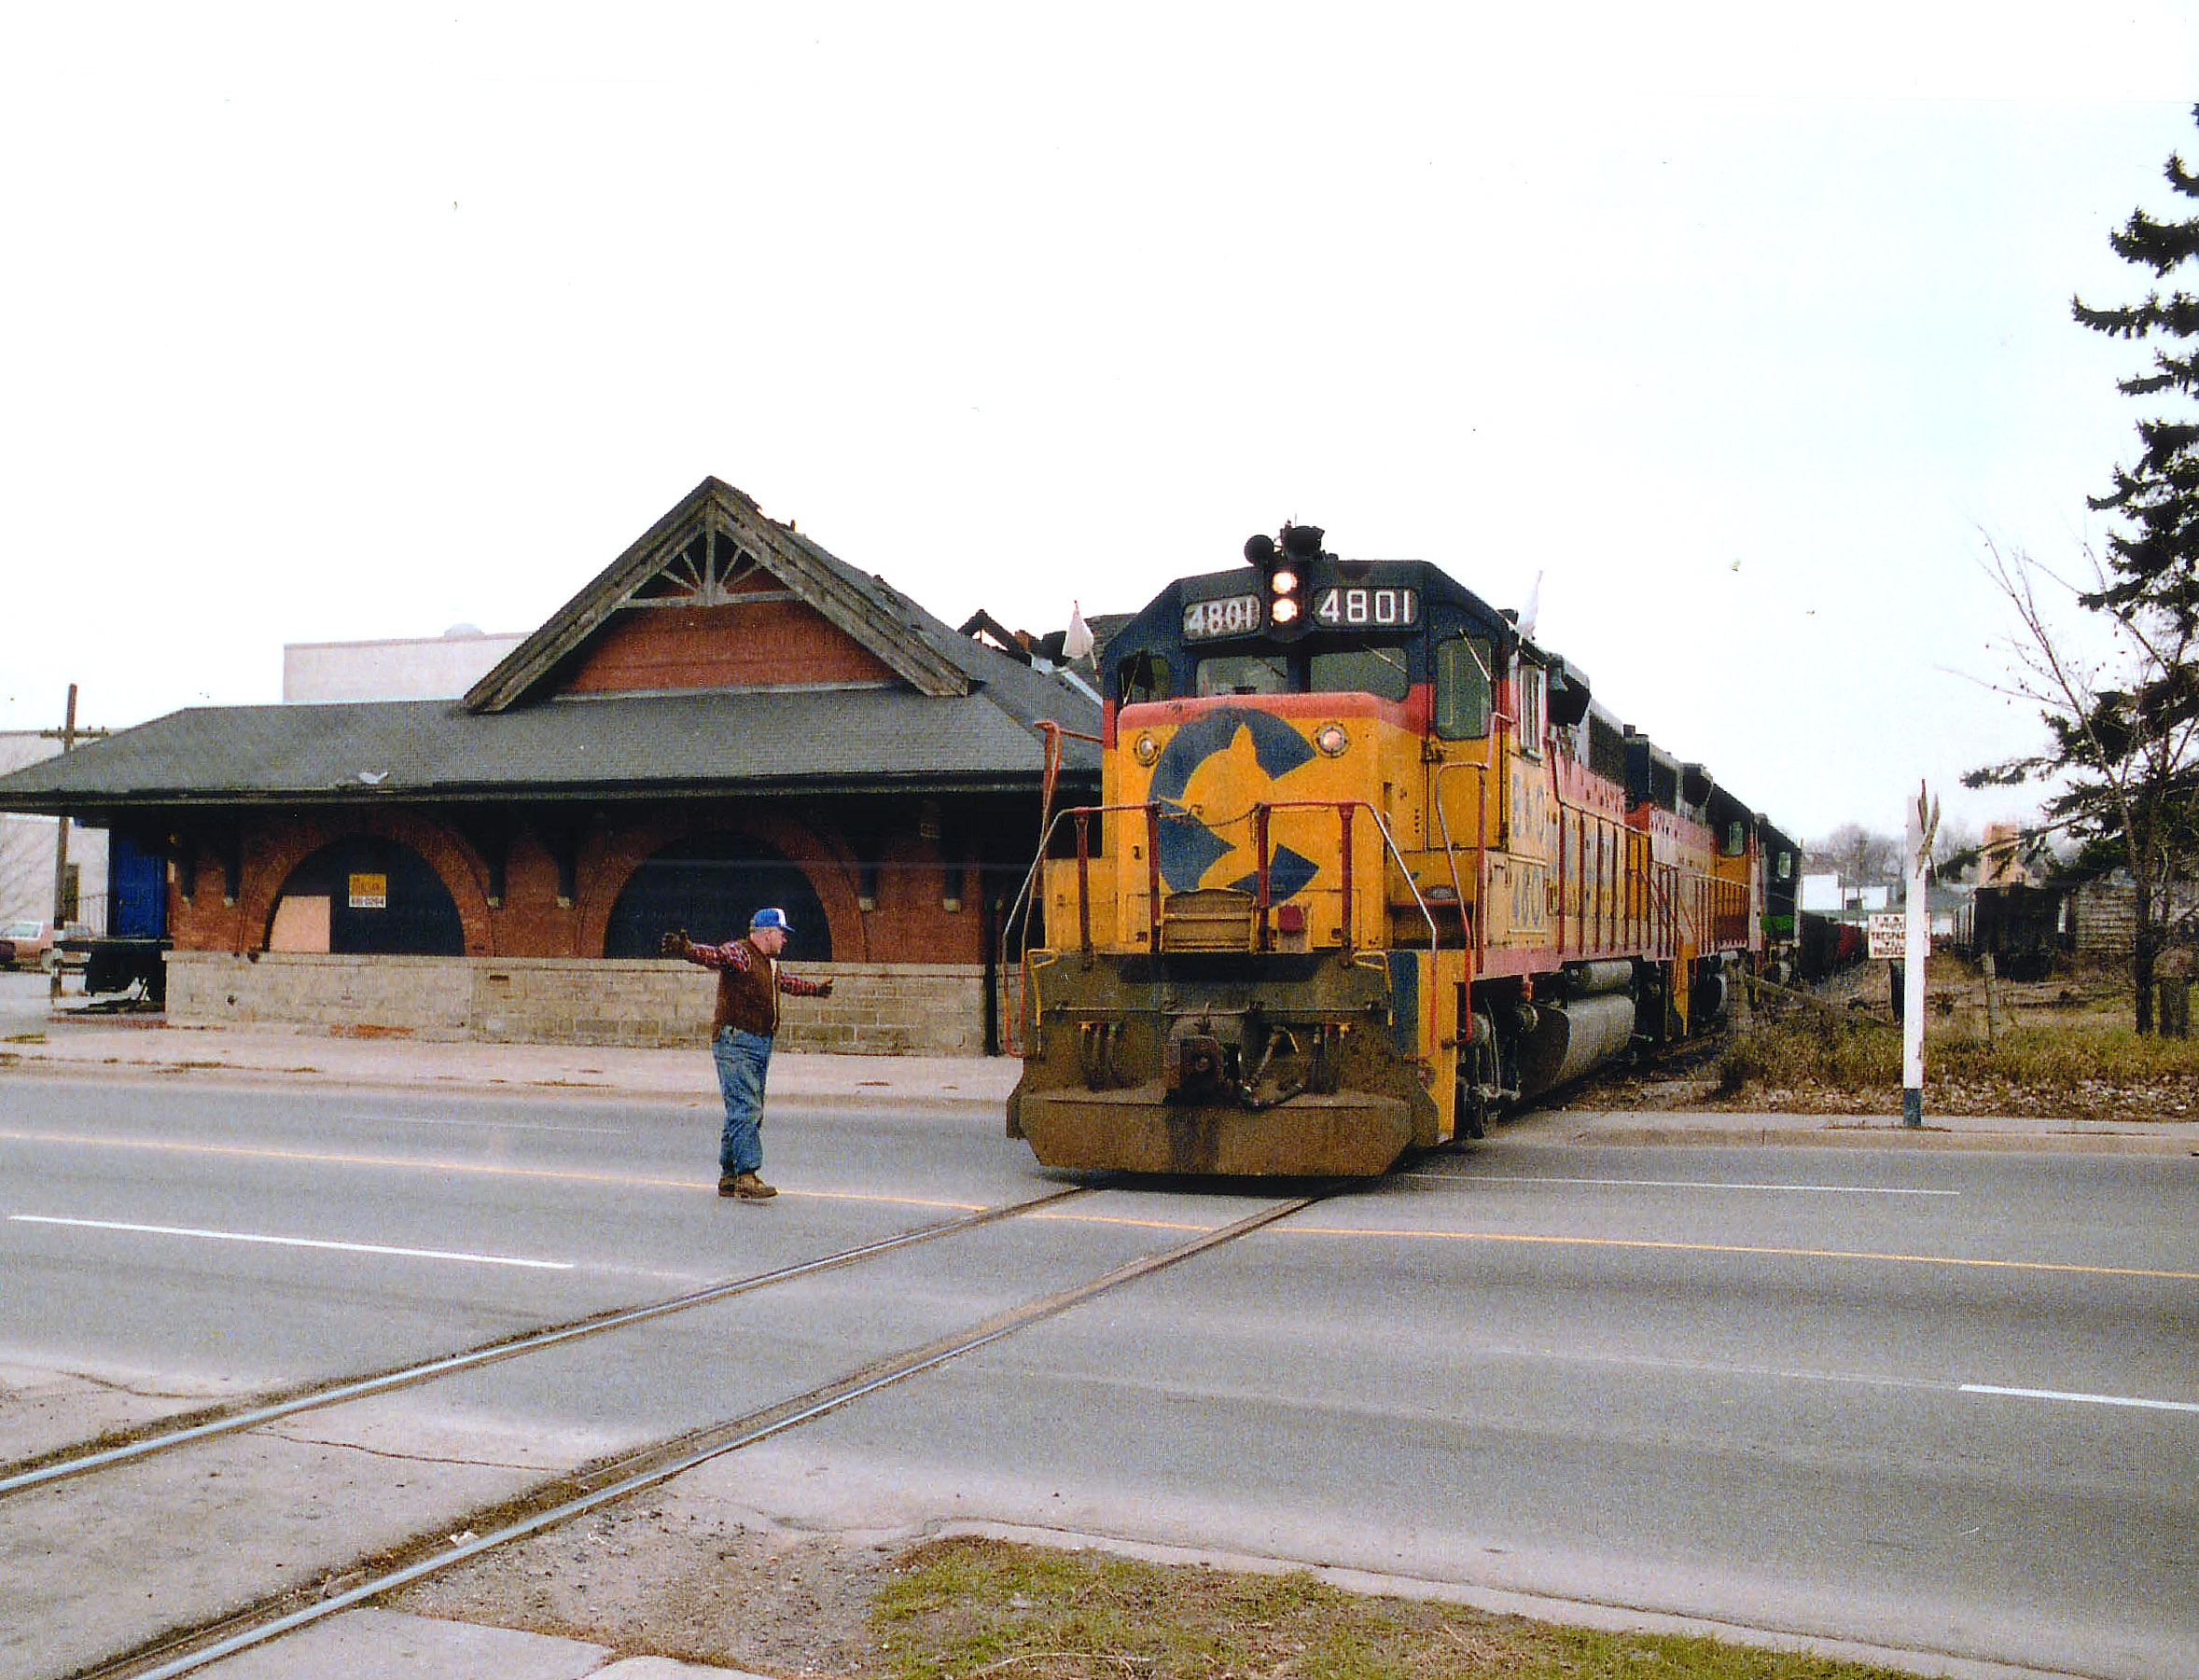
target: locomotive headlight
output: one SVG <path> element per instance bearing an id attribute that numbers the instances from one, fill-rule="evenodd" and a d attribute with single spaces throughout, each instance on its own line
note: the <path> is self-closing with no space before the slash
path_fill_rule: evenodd
<path id="1" fill-rule="evenodd" d="M 1271 610 L 1272 621 L 1277 624 L 1287 624 L 1296 620 L 1299 615 L 1299 602 L 1287 596 L 1276 598 L 1272 604 Z"/>
<path id="2" fill-rule="evenodd" d="M 1315 732 L 1314 743 L 1323 754 L 1332 757 L 1343 756 L 1349 745 L 1349 737 L 1344 729 L 1339 724 L 1331 722 L 1323 725 Z"/>
<path id="3" fill-rule="evenodd" d="M 1272 574 L 1270 583 L 1271 590 L 1278 596 L 1294 594 L 1298 588 L 1300 580 L 1296 572 L 1287 566 L 1278 569 Z"/>
<path id="4" fill-rule="evenodd" d="M 1150 733 L 1139 735 L 1133 747 L 1134 758 L 1142 766 L 1150 767 L 1159 756 L 1160 746 Z"/>

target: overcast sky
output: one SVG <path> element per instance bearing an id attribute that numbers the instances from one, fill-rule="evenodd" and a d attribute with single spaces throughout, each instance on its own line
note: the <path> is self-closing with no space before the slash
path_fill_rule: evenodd
<path id="1" fill-rule="evenodd" d="M 2035 741 L 2032 717 L 1986 692 L 1997 604 L 1975 565 L 1984 536 L 2065 562 L 2104 529 L 2083 503 L 2133 451 L 2137 408 L 2112 388 L 2145 354 L 2076 327 L 2067 305 L 2143 294 L 2105 241 L 2136 205 L 2189 215 L 2160 179 L 2171 149 L 2198 163 L 2199 32 L 2189 6 L 2139 0 L 2082 22 L 2067 6 L 799 6 L 18 7 L 1 57 L 0 729 L 53 726 L 75 680 L 85 722 L 123 727 L 185 705 L 278 701 L 284 643 L 533 629 L 706 474 L 718 476 L 954 623 L 978 607 L 1029 630 L 1141 605 L 1172 576 L 1234 565 L 1245 535 L 1292 520 L 1324 525 L 1341 554 L 1430 559 L 1499 605 L 1541 584 L 1539 638 L 1588 672 L 1600 700 L 1803 837 L 1853 818 L 1892 831 L 1920 776 L 1973 821 L 2030 801 L 1960 793 L 1957 773 Z"/>

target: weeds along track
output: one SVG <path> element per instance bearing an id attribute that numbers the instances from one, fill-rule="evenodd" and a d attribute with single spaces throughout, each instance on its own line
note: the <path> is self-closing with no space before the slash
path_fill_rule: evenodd
<path id="1" fill-rule="evenodd" d="M 196 1670 L 673 1479 L 705 1463 L 799 1427 L 1090 1300 L 1242 1238 L 1342 1192 L 1343 1185 L 1324 1185 L 1086 1279 L 1017 1302 L 965 1327 L 867 1361 L 856 1369 L 732 1417 L 715 1420 L 545 1479 L 513 1497 L 436 1519 L 430 1531 L 333 1567 L 315 1567 L 313 1579 L 271 1590 L 227 1610 L 177 1613 L 166 1628 L 117 1654 L 53 1671 L 56 1680 L 166 1680 Z M 657 1319 L 1086 1198 L 1105 1196 L 1104 1187 L 1056 1191 L 642 1306 L 541 1328 L 455 1354 L 258 1400 L 222 1416 L 149 1431 L 137 1440 L 96 1445 L 27 1468 L 14 1466 L 0 1483 L 1 1499 L 77 1480 L 89 1491 L 101 1487 L 103 1476 L 156 1454 L 184 1451 L 301 1412 L 409 1387 Z"/>

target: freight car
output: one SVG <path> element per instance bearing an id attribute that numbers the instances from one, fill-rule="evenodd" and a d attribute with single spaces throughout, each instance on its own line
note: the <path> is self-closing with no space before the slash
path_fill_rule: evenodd
<path id="1" fill-rule="evenodd" d="M 1338 559 L 1315 526 L 1248 541 L 1243 567 L 1174 581 L 1103 650 L 1103 801 L 1053 818 L 1027 885 L 1044 930 L 1023 955 L 1023 1075 L 1008 1104 L 1007 1128 L 1050 1167 L 1231 1174 L 1379 1174 L 1409 1149 L 1482 1134 L 1492 1115 L 1571 1081 L 1635 1048 L 1702 1034 L 1723 1016 L 1742 972 L 1766 959 L 1769 905 L 1791 922 L 1795 849 L 1698 764 L 1682 761 L 1599 703 L 1583 673 L 1431 563 Z"/>

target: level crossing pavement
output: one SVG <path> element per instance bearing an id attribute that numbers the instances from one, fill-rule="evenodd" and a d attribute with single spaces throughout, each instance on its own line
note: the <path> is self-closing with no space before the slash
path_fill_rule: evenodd
<path id="1" fill-rule="evenodd" d="M 702 1049 L 438 1042 L 399 1037 L 350 1037 L 282 1026 L 174 1026 L 156 1016 L 90 1016 L 47 1006 L 42 978 L 36 998 L 14 985 L 0 999 L 0 1109 L 9 1076 L 295 1083 L 374 1089 L 553 1093 L 560 1097 L 712 1097 L 713 1068 Z M 625 1658 L 600 1645 L 374 1609 L 355 1609 L 199 1671 L 216 1680 L 290 1680 L 342 1672 L 355 1680 L 451 1680 L 489 1673 L 522 1680 L 671 1680 L 739 1672 L 653 1657 Z M 1925 1128 L 1904 1129 L 1896 1117 L 1552 1110 L 1508 1123 L 1502 1133 L 1515 1144 L 1788 1145 L 1906 1149 L 1996 1149 L 2083 1153 L 2199 1154 L 2199 1123 L 1946 1118 L 1928 1115 Z M 1018 1065 L 1012 1059 L 848 1056 L 786 1052 L 773 1059 L 773 1096 L 999 1105 L 1013 1084 Z"/>

